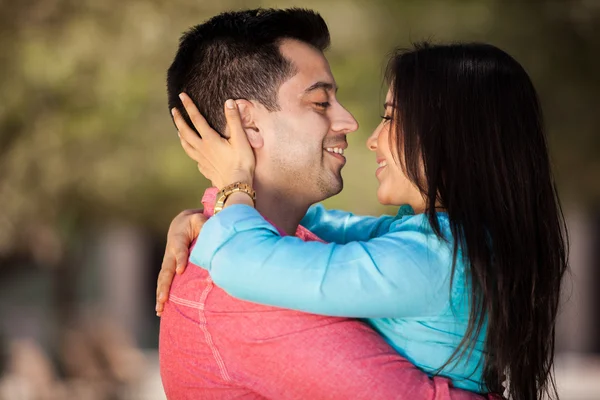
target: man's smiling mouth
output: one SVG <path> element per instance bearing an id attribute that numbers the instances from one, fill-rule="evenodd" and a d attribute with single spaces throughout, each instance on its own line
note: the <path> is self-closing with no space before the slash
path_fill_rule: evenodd
<path id="1" fill-rule="evenodd" d="M 334 153 L 342 155 L 344 154 L 344 149 L 340 147 L 328 147 L 330 148 L 325 148 L 326 151 L 330 153 Z"/>

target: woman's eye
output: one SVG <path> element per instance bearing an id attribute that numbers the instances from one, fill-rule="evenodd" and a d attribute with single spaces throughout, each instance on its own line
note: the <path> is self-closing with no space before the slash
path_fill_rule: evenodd
<path id="1" fill-rule="evenodd" d="M 318 107 L 324 109 L 328 108 L 330 105 L 330 103 L 328 102 L 315 102 L 314 104 Z"/>
<path id="2" fill-rule="evenodd" d="M 381 118 L 387 122 L 392 120 L 392 118 L 393 117 L 389 116 L 382 115 Z"/>

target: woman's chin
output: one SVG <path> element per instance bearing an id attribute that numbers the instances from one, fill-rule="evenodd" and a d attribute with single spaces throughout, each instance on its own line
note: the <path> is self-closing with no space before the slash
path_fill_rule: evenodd
<path id="1" fill-rule="evenodd" d="M 377 190 L 377 194 L 378 202 L 382 205 L 393 205 L 390 200 L 389 196 L 383 191 L 381 189 L 381 185 L 378 191 Z"/>

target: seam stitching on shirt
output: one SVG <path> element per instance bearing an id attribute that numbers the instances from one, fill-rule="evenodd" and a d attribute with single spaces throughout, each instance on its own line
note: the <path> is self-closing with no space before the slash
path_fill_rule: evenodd
<path id="1" fill-rule="evenodd" d="M 208 283 L 202 294 L 200 298 L 199 316 L 200 322 L 200 326 L 204 334 L 207 343 L 220 370 L 221 375 L 222 379 L 227 382 L 231 382 L 232 380 L 228 373 L 223 360 L 219 351 L 213 342 L 212 337 L 207 327 L 207 322 L 206 317 L 204 312 L 205 304 L 207 298 L 214 285 L 211 278 L 207 280 L 207 284 Z"/>
<path id="2" fill-rule="evenodd" d="M 174 302 L 172 303 L 178 304 L 183 306 L 187 306 L 191 308 L 200 309 L 204 309 L 204 304 L 181 298 L 173 295 L 169 295 L 169 301 Z"/>

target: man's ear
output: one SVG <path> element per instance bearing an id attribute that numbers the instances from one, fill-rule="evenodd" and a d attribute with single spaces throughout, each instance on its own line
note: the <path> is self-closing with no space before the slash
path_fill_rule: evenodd
<path id="1" fill-rule="evenodd" d="M 253 149 L 257 149 L 262 147 L 264 143 L 262 135 L 258 126 L 255 119 L 256 117 L 256 108 L 254 104 L 247 100 L 241 99 L 236 101 L 241 118 L 242 125 L 246 133 L 248 140 L 250 144 Z"/>

